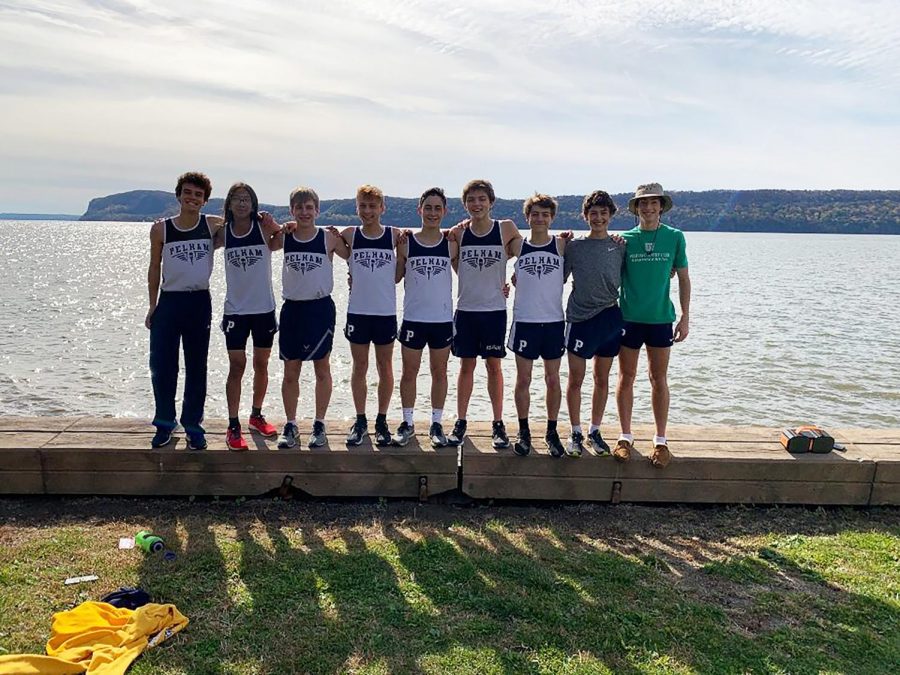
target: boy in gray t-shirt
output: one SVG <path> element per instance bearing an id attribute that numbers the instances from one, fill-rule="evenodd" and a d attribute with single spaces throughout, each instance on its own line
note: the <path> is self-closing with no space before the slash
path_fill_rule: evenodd
<path id="1" fill-rule="evenodd" d="M 607 231 L 610 220 L 617 209 L 608 193 L 598 190 L 585 197 L 582 207 L 583 216 L 590 227 L 589 235 L 570 241 L 566 249 L 564 268 L 566 280 L 571 275 L 573 280 L 566 310 L 566 342 L 569 370 L 566 397 L 572 431 L 565 451 L 571 456 L 580 456 L 584 450 L 584 434 L 580 420 L 581 390 L 588 358 L 594 361 L 594 387 L 592 397 L 591 423 L 588 436 L 591 445 L 598 455 L 609 454 L 610 448 L 600 435 L 600 426 L 608 397 L 610 368 L 619 351 L 623 325 L 622 315 L 618 305 L 619 288 L 626 251 L 621 238 L 611 239 Z"/>

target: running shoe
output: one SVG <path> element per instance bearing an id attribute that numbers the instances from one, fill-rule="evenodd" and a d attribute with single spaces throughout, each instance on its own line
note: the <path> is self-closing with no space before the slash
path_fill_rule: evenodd
<path id="1" fill-rule="evenodd" d="M 429 434 L 430 440 L 433 448 L 442 448 L 448 446 L 450 443 L 448 439 L 443 432 L 442 425 L 437 422 L 433 422 L 430 427 Z"/>
<path id="2" fill-rule="evenodd" d="M 551 456 L 556 457 L 561 457 L 566 451 L 556 430 L 546 432 L 545 439 Z"/>
<path id="3" fill-rule="evenodd" d="M 581 457 L 584 451 L 584 437 L 582 432 L 578 430 L 573 430 L 568 443 L 565 449 L 565 454 L 571 457 Z M 551 454 L 553 454 L 553 449 L 551 446 Z M 561 456 L 562 452 L 558 455 L 553 456 Z"/>
<path id="4" fill-rule="evenodd" d="M 203 433 L 188 433 L 188 442 L 187 446 L 189 451 L 201 451 L 207 449 L 207 442 Z"/>
<path id="5" fill-rule="evenodd" d="M 415 434 L 414 426 L 404 421 L 399 426 L 396 433 L 392 437 L 392 444 L 396 446 L 406 446 Z"/>
<path id="6" fill-rule="evenodd" d="M 467 422 L 464 420 L 458 419 L 455 423 L 450 435 L 447 440 L 450 446 L 459 446 L 463 444 L 466 434 Z"/>
<path id="7" fill-rule="evenodd" d="M 277 428 L 273 425 L 267 422 L 263 415 L 249 417 L 249 426 L 263 436 L 269 438 L 277 436 L 278 434 Z"/>
<path id="8" fill-rule="evenodd" d="M 236 427 L 234 428 L 229 428 L 226 433 L 226 445 L 229 450 L 236 451 L 247 451 L 249 448 L 242 435 L 241 427 Z"/>
<path id="9" fill-rule="evenodd" d="M 151 448 L 161 448 L 170 444 L 173 438 L 171 429 L 167 427 L 157 427 L 154 435 L 151 441 Z"/>
<path id="10" fill-rule="evenodd" d="M 377 447 L 384 447 L 392 445 L 392 437 L 388 426 L 386 422 L 380 422 L 376 421 L 375 428 L 375 443 Z"/>
<path id="11" fill-rule="evenodd" d="M 590 444 L 597 455 L 609 455 L 611 450 L 607 442 L 601 436 L 599 428 L 589 432 L 588 439 Z"/>
<path id="12" fill-rule="evenodd" d="M 510 443 L 503 421 L 492 422 L 492 447 L 495 449 L 509 449 Z"/>
<path id="13" fill-rule="evenodd" d="M 346 444 L 349 446 L 358 446 L 362 444 L 364 437 L 368 435 L 367 424 L 358 420 L 355 421 L 346 438 Z"/>
<path id="14" fill-rule="evenodd" d="M 323 422 L 315 421 L 308 442 L 308 448 L 322 447 L 326 445 L 327 441 L 327 437 L 325 431 L 325 426 Z"/>
<path id="15" fill-rule="evenodd" d="M 298 429 L 296 425 L 292 423 L 285 423 L 282 434 L 278 437 L 277 446 L 280 449 L 288 449 L 294 447 L 296 444 L 296 440 L 298 433 Z"/>
<path id="16" fill-rule="evenodd" d="M 513 446 L 513 450 L 515 454 L 523 457 L 529 455 L 532 449 L 531 436 L 530 431 L 520 429 L 518 437 Z"/>

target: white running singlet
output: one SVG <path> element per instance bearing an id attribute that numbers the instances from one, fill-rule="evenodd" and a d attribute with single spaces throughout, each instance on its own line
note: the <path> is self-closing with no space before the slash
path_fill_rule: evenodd
<path id="1" fill-rule="evenodd" d="M 452 296 L 452 270 L 450 261 L 449 242 L 443 236 L 437 244 L 430 246 L 419 243 L 413 234 L 407 239 L 409 247 L 404 276 L 404 307 L 403 320 L 408 321 L 431 323 L 451 322 L 453 317 Z"/>
<path id="2" fill-rule="evenodd" d="M 224 315 L 243 315 L 268 313 L 275 310 L 275 304 L 272 281 L 271 251 L 265 240 L 259 220 L 253 219 L 250 229 L 247 234 L 240 236 L 233 233 L 234 223 L 226 223 L 225 228 L 226 232 L 224 255 L 225 259 L 226 295 L 224 305 Z"/>
<path id="3" fill-rule="evenodd" d="M 548 244 L 534 247 L 527 239 L 523 240 L 520 254 L 515 263 L 516 282 L 513 315 L 513 322 L 546 323 L 565 321 L 562 300 L 564 279 L 563 258 L 558 252 L 556 237 L 552 235 Z"/>
<path id="4" fill-rule="evenodd" d="M 494 219 L 491 230 L 482 236 L 477 235 L 469 228 L 464 229 L 459 249 L 457 309 L 467 311 L 489 311 L 506 310 L 506 299 L 503 294 L 503 287 L 506 282 L 506 270 L 507 256 L 502 240 L 500 222 Z"/>
<path id="5" fill-rule="evenodd" d="M 295 238 L 296 233 L 286 234 L 284 245 L 284 260 L 282 274 L 282 295 L 285 300 L 301 301 L 317 299 L 330 296 L 333 289 L 333 264 L 327 253 L 325 229 L 317 228 L 316 234 L 308 240 L 300 240 Z"/>
<path id="6" fill-rule="evenodd" d="M 384 316 L 396 316 L 396 284 L 395 280 L 396 262 L 393 244 L 393 231 L 391 227 L 383 226 L 383 233 L 378 237 L 371 239 L 364 234 L 361 227 L 353 228 L 352 251 L 348 262 L 352 280 L 352 284 L 348 306 L 348 313 L 353 314 Z"/>
<path id="7" fill-rule="evenodd" d="M 188 230 L 181 230 L 175 226 L 173 219 L 166 219 L 164 225 L 164 236 L 162 256 L 162 270 L 161 291 L 189 291 L 208 290 L 214 260 L 212 235 L 205 215 L 201 214 L 196 224 Z"/>

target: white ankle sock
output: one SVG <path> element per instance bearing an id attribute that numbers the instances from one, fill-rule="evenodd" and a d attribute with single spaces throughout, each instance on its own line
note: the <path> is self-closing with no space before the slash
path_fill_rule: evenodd
<path id="1" fill-rule="evenodd" d="M 666 437 L 662 436 L 654 436 L 653 441 L 654 446 L 661 445 L 666 445 L 667 447 L 667 441 Z"/>
<path id="2" fill-rule="evenodd" d="M 625 440 L 633 444 L 634 441 L 633 434 L 628 433 L 630 434 L 621 433 L 619 436 L 619 440 Z"/>
<path id="3" fill-rule="evenodd" d="M 572 433 L 574 434 L 576 431 L 583 436 L 583 429 L 581 425 L 577 425 L 572 427 Z"/>
<path id="4" fill-rule="evenodd" d="M 600 425 L 591 423 L 589 430 L 589 433 L 593 433 L 595 430 L 599 430 L 600 429 Z"/>
<path id="5" fill-rule="evenodd" d="M 414 408 L 402 408 L 403 421 L 412 427 L 413 424 L 413 418 Z"/>
<path id="6" fill-rule="evenodd" d="M 442 421 L 443 409 L 432 408 L 432 423 L 441 423 Z"/>

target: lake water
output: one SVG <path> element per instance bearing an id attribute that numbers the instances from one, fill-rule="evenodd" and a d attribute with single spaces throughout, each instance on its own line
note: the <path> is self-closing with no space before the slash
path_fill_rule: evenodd
<path id="1" fill-rule="evenodd" d="M 782 426 L 802 422 L 870 427 L 900 427 L 900 237 L 872 236 L 686 233 L 693 291 L 689 340 L 673 348 L 670 373 L 672 423 Z M 153 408 L 147 360 L 148 332 L 143 326 L 147 303 L 148 224 L 0 221 L 0 248 L 5 254 L 0 272 L 0 415 L 85 415 L 150 417 Z M 332 360 L 335 389 L 328 417 L 349 420 L 354 412 L 349 387 L 350 353 L 342 332 L 347 297 L 346 264 L 335 257 L 338 328 Z M 225 417 L 226 350 L 216 317 L 221 317 L 224 288 L 222 256 L 218 254 L 212 282 L 214 321 L 210 351 L 208 417 Z M 280 400 L 281 365 L 275 349 L 270 366 L 270 387 L 265 410 L 276 425 L 284 421 Z M 635 422 L 652 422 L 645 363 L 643 358 L 635 398 Z M 468 418 L 490 420 L 483 368 L 479 367 Z M 312 416 L 312 368 L 303 367 L 299 416 Z M 516 420 L 512 397 L 515 368 L 513 357 L 505 358 L 507 424 Z M 532 417 L 543 416 L 542 367 L 535 367 Z M 427 364 L 419 381 L 418 420 L 429 415 Z M 446 420 L 455 418 L 454 382 L 459 365 L 451 358 Z M 281 253 L 272 256 L 276 294 L 280 298 Z M 251 375 L 247 367 L 241 416 L 249 409 Z M 374 359 L 370 376 L 370 417 L 374 416 Z M 611 396 L 606 419 L 616 423 L 615 403 Z M 589 415 L 589 387 L 585 385 L 583 418 Z M 399 417 L 399 394 L 395 393 L 391 417 Z M 399 344 L 395 352 L 396 378 L 399 383 Z M 673 298 L 677 304 L 677 283 L 673 282 Z"/>

